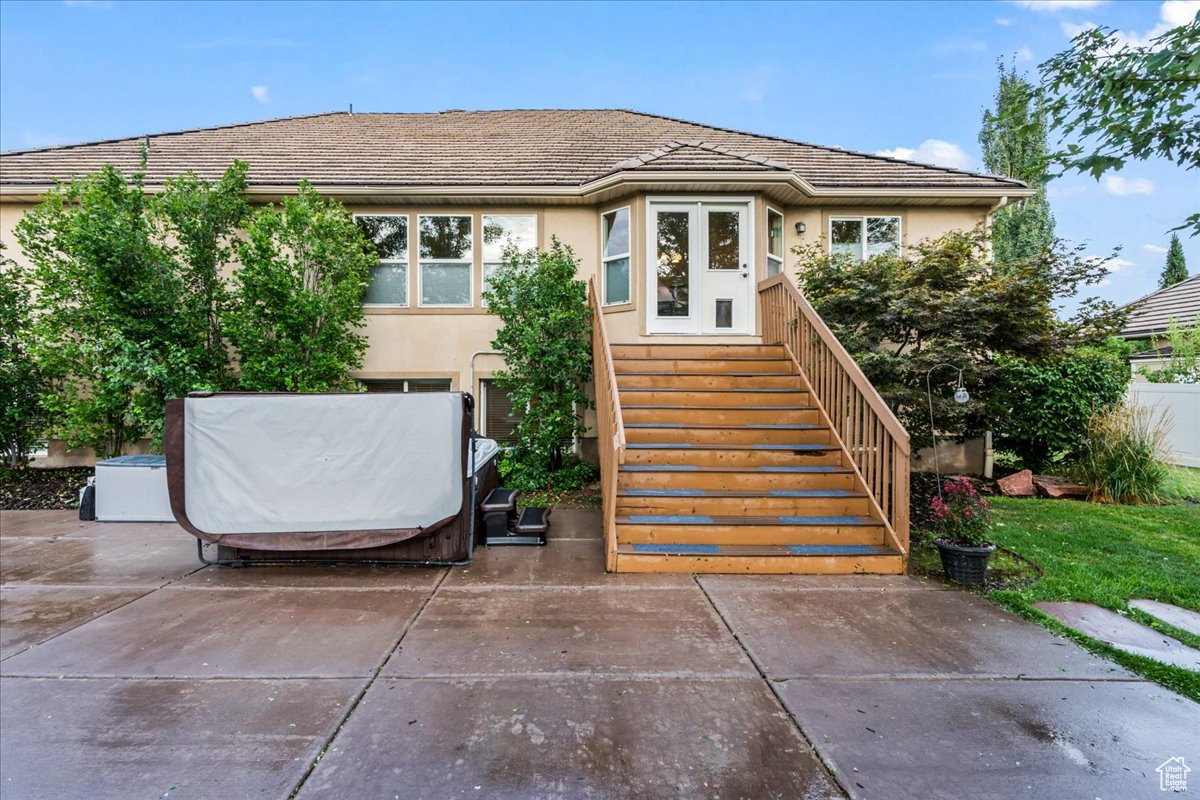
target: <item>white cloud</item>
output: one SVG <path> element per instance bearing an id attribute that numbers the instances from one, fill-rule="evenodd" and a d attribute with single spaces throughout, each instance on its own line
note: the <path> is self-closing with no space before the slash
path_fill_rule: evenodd
<path id="1" fill-rule="evenodd" d="M 1148 252 L 1156 254 L 1165 254 L 1168 252 L 1168 248 L 1153 244 L 1146 243 L 1142 247 L 1142 249 Z"/>
<path id="2" fill-rule="evenodd" d="M 972 157 L 956 144 L 942 140 L 934 139 L 927 139 L 915 148 L 898 147 L 887 150 L 875 151 L 877 155 L 958 169 L 970 169 L 974 164 Z"/>
<path id="3" fill-rule="evenodd" d="M 1031 62 L 1035 58 L 1032 50 L 1027 44 L 1018 49 L 1014 55 L 1015 61 L 1018 62 Z"/>
<path id="4" fill-rule="evenodd" d="M 1130 267 L 1136 266 L 1134 262 L 1123 258 L 1115 257 L 1107 260 L 1106 265 L 1110 271 L 1110 273 L 1114 274 Z"/>
<path id="5" fill-rule="evenodd" d="M 1051 12 L 1061 10 L 1073 10 L 1094 8 L 1104 4 L 1107 0 L 1012 0 L 1017 5 L 1035 11 Z"/>
<path id="6" fill-rule="evenodd" d="M 1200 11 L 1200 0 L 1168 0 L 1160 5 L 1160 19 L 1171 27 L 1176 27 L 1189 24 Z"/>
<path id="7" fill-rule="evenodd" d="M 1156 185 L 1150 180 L 1143 178 L 1127 178 L 1117 175 L 1104 176 L 1103 183 L 1104 189 L 1108 194 L 1116 196 L 1146 195 L 1153 194 Z"/>
<path id="8" fill-rule="evenodd" d="M 260 103 L 265 103 L 268 101 L 269 97 L 268 87 L 264 85 L 255 85 L 251 87 L 250 91 L 253 97 Z"/>
<path id="9" fill-rule="evenodd" d="M 1015 24 L 1015 20 L 1011 18 L 999 16 L 994 19 L 994 23 L 999 26 L 1006 27 L 1011 26 Z"/>

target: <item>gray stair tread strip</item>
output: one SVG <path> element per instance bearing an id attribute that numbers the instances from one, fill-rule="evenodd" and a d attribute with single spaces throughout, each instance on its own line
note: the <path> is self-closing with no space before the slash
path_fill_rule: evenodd
<path id="1" fill-rule="evenodd" d="M 676 377 L 681 375 L 689 377 L 745 377 L 752 378 L 784 376 L 794 378 L 799 377 L 799 373 L 765 372 L 694 372 L 684 373 L 655 371 L 651 372 L 641 372 L 623 371 L 616 373 L 618 378 L 625 376 L 667 376 Z"/>
<path id="2" fill-rule="evenodd" d="M 762 545 L 750 546 L 676 543 L 635 543 L 617 545 L 618 553 L 657 555 L 713 555 L 755 557 L 772 556 L 795 557 L 864 556 L 899 556 L 898 552 L 887 547 L 874 545 Z"/>
<path id="3" fill-rule="evenodd" d="M 880 526 L 880 522 L 867 517 L 853 515 L 811 516 L 782 515 L 776 516 L 715 516 L 692 514 L 631 514 L 626 516 L 617 516 L 616 521 L 623 524 L 650 525 L 715 525 L 796 526 L 815 525 Z"/>
<path id="4" fill-rule="evenodd" d="M 618 492 L 618 496 L 645 497 L 689 497 L 712 498 L 790 498 L 865 497 L 862 493 L 836 489 L 740 491 L 734 490 L 681 489 L 625 489 Z"/>

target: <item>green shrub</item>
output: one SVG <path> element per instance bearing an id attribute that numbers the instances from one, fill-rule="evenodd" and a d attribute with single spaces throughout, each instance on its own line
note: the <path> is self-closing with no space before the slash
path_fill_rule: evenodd
<path id="1" fill-rule="evenodd" d="M 574 488 L 587 482 L 588 470 L 576 459 L 567 458 L 564 444 L 585 431 L 580 412 L 591 404 L 583 388 L 591 375 L 591 314 L 586 302 L 586 284 L 577 279 L 578 262 L 572 250 L 554 238 L 550 251 L 538 254 L 509 252 L 505 263 L 490 277 L 490 288 L 483 293 L 490 313 L 500 318 L 502 324 L 491 346 L 504 357 L 505 369 L 495 375 L 498 384 L 509 394 L 513 407 L 523 412 L 516 429 L 516 444 L 506 452 L 500 469 L 511 486 L 528 490 L 547 488 Z"/>
<path id="2" fill-rule="evenodd" d="M 1090 487 L 1092 499 L 1101 502 L 1129 503 L 1133 504 L 1156 503 L 1162 500 L 1169 469 L 1163 460 L 1165 436 L 1168 432 L 1168 424 L 1152 409 L 1125 404 L 1098 411 L 1090 417 L 1083 440 L 1071 470 L 1074 477 Z"/>
<path id="3" fill-rule="evenodd" d="M 40 424 L 45 416 L 40 397 L 43 379 L 27 348 L 29 334 L 32 323 L 30 289 L 22 271 L 4 255 L 4 245 L 0 242 L 0 455 L 10 468 L 26 464 L 42 433 Z"/>
<path id="4" fill-rule="evenodd" d="M 990 395 L 993 399 L 991 411 L 997 447 L 1013 452 L 1025 467 L 1040 471 L 1065 458 L 1079 447 L 1088 428 L 1089 420 L 1095 412 L 1113 408 L 1123 402 L 1130 377 L 1129 367 L 1119 353 L 1107 348 L 1079 348 L 1040 362 L 1013 357 L 998 357 L 999 369 Z"/>
<path id="5" fill-rule="evenodd" d="M 1151 370 L 1143 367 L 1138 371 L 1152 383 L 1180 383 L 1193 384 L 1200 383 L 1200 327 L 1185 327 L 1176 319 L 1168 319 L 1168 339 L 1171 352 L 1168 363 L 1162 368 Z"/>

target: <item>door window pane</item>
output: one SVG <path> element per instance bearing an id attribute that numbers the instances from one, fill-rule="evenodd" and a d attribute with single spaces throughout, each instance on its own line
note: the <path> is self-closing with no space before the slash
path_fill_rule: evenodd
<path id="1" fill-rule="evenodd" d="M 848 220 L 832 220 L 831 225 L 831 253 L 835 255 L 844 254 L 860 259 L 863 257 L 862 229 L 863 225 L 861 219 L 850 219 Z"/>
<path id="2" fill-rule="evenodd" d="M 372 267 L 370 271 L 370 280 L 364 295 L 364 304 L 385 305 L 408 305 L 407 263 L 382 263 Z"/>
<path id="3" fill-rule="evenodd" d="M 718 328 L 728 329 L 733 327 L 733 303 L 732 299 L 717 299 L 715 302 L 715 327 Z"/>
<path id="4" fill-rule="evenodd" d="M 720 270 L 736 270 L 740 268 L 740 213 L 735 211 L 708 211 L 708 245 L 709 269 Z"/>
<path id="5" fill-rule="evenodd" d="M 602 230 L 604 242 L 603 257 L 612 257 L 630 253 L 630 208 L 622 208 L 602 215 Z"/>
<path id="6" fill-rule="evenodd" d="M 664 211 L 657 213 L 657 315 L 661 317 L 689 317 L 690 243 L 690 215 L 687 211 L 671 212 Z"/>
<path id="7" fill-rule="evenodd" d="M 421 304 L 426 305 L 471 306 L 471 265 L 467 263 L 435 263 L 421 263 Z"/>
<path id="8" fill-rule="evenodd" d="M 867 257 L 891 253 L 898 251 L 900 243 L 900 221 L 898 217 L 869 217 L 867 221 Z"/>
<path id="9" fill-rule="evenodd" d="M 605 296 L 604 300 L 605 304 L 625 303 L 630 301 L 630 259 L 626 257 L 618 259 L 612 259 L 605 262 L 605 272 L 604 276 Z"/>
<path id="10" fill-rule="evenodd" d="M 473 257 L 471 216 L 428 216 L 422 215 L 419 219 L 420 240 L 419 245 L 421 259 L 445 259 L 469 261 Z"/>

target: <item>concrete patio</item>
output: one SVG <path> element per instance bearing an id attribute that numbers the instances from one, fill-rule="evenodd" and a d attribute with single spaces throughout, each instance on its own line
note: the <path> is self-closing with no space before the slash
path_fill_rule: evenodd
<path id="1" fill-rule="evenodd" d="M 193 539 L 174 526 L 80 523 L 71 512 L 2 512 L 0 525 L 0 798 L 32 798 L 565 798 L 1124 798 L 1160 796 L 1155 767 L 1173 756 L 1200 763 L 1200 707 L 966 593 L 903 577 L 767 577 L 604 574 L 597 513 L 562 509 L 555 514 L 548 548 L 483 550 L 469 567 L 442 569 L 341 567 L 201 567 Z"/>

